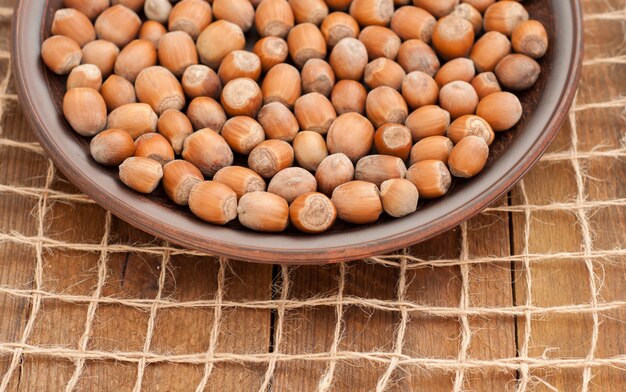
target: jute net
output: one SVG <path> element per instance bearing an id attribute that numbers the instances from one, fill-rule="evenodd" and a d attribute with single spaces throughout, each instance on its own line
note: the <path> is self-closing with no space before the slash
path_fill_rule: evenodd
<path id="1" fill-rule="evenodd" d="M 460 227 L 423 244 L 388 255 L 335 266 L 313 267 L 260 266 L 209 256 L 173 246 L 139 232 L 102 210 L 63 179 L 35 141 L 20 111 L 10 69 L 10 28 L 13 0 L 8 0 L 0 10 L 0 222 L 0 390 L 122 390 L 236 390 L 283 391 L 376 390 L 425 391 L 501 390 L 623 390 L 626 385 L 626 185 L 626 135 L 625 131 L 626 51 L 624 47 L 626 8 L 624 0 L 584 0 L 587 50 L 582 83 L 568 120 L 551 149 L 533 171 L 504 199 Z"/>

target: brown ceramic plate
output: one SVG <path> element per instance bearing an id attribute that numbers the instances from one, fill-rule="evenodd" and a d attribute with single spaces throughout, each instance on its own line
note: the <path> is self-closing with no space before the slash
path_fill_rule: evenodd
<path id="1" fill-rule="evenodd" d="M 335 262 L 366 257 L 418 243 L 454 227 L 479 212 L 505 193 L 528 171 L 546 149 L 565 119 L 579 80 L 583 48 L 581 8 L 578 0 L 534 0 L 525 2 L 531 17 L 540 21 L 547 27 L 551 45 L 548 54 L 541 60 L 542 72 L 537 85 L 521 95 L 525 115 L 515 129 L 497 136 L 488 165 L 480 175 L 468 181 L 456 181 L 449 195 L 439 200 L 420 204 L 418 212 L 402 219 L 383 218 L 376 224 L 360 227 L 341 224 L 325 235 L 307 236 L 294 231 L 273 235 L 251 232 L 237 223 L 226 227 L 219 227 L 201 222 L 184 209 L 175 206 L 160 192 L 144 197 L 120 184 L 116 171 L 102 167 L 90 158 L 87 140 L 73 132 L 63 117 L 61 108 L 65 79 L 46 70 L 40 58 L 40 44 L 48 36 L 54 11 L 61 7 L 62 0 L 20 0 L 15 13 L 13 43 L 15 72 L 20 100 L 35 132 L 47 153 L 69 180 L 103 207 L 129 223 L 156 236 L 189 248 L 244 260 L 270 263 L 313 264 Z"/>

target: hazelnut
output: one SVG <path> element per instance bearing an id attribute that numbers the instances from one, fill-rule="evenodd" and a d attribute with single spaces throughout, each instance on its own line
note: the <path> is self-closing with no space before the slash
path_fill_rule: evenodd
<path id="1" fill-rule="evenodd" d="M 160 163 L 148 158 L 140 157 L 129 157 L 119 167 L 119 176 L 121 181 L 130 188 L 140 193 L 148 194 L 153 192 L 159 184 L 163 176 L 163 171 L 162 166 Z"/>
<path id="2" fill-rule="evenodd" d="M 221 95 L 222 85 L 216 72 L 207 66 L 203 65 L 191 65 L 184 71 L 181 83 L 185 94 L 192 99 L 199 97 L 209 97 L 213 99 L 218 99 Z"/>
<path id="3" fill-rule="evenodd" d="M 472 80 L 471 84 L 474 88 L 477 93 L 478 97 L 482 100 L 486 96 L 496 92 L 500 92 L 501 88 L 495 75 L 491 72 L 483 72 L 478 75 Z"/>
<path id="4" fill-rule="evenodd" d="M 367 96 L 367 92 L 361 83 L 351 80 L 341 80 L 333 88 L 331 94 L 331 101 L 335 110 L 338 115 L 353 112 L 363 115 L 365 112 L 365 104 Z"/>
<path id="5" fill-rule="evenodd" d="M 427 199 L 433 199 L 443 196 L 449 191 L 451 184 L 451 176 L 449 171 L 445 164 L 438 160 L 425 160 L 416 163 L 409 168 L 406 175 L 406 179 L 410 181 L 417 188 L 420 197 Z"/>
<path id="6" fill-rule="evenodd" d="M 313 131 L 325 135 L 337 116 L 334 108 L 332 104 L 325 96 L 318 93 L 311 93 L 301 96 L 295 103 L 294 110 L 295 116 L 301 129 L 305 131 Z"/>
<path id="7" fill-rule="evenodd" d="M 383 211 L 382 204 L 378 187 L 370 182 L 360 181 L 351 181 L 339 186 L 333 191 L 331 199 L 336 208 L 338 217 L 344 221 L 355 224 L 367 224 L 376 222 Z"/>
<path id="8" fill-rule="evenodd" d="M 366 109 L 367 117 L 375 127 L 379 127 L 387 123 L 398 123 L 403 124 L 408 116 L 408 107 L 401 94 L 392 88 L 383 86 L 370 91 L 366 100 Z"/>
<path id="9" fill-rule="evenodd" d="M 168 20 L 169 14 L 172 8 L 172 6 L 169 0 L 145 0 L 144 7 L 144 13 L 147 19 L 156 21 L 160 23 L 164 23 Z"/>
<path id="10" fill-rule="evenodd" d="M 256 54 L 243 50 L 237 50 L 228 54 L 223 60 L 218 72 L 219 77 L 222 83 L 225 84 L 237 78 L 248 78 L 253 80 L 256 82 L 260 78 L 261 72 L 261 61 Z"/>
<path id="11" fill-rule="evenodd" d="M 111 112 L 121 106 L 136 102 L 135 88 L 134 88 L 133 84 L 123 77 L 116 75 L 110 75 L 101 87 L 100 92 L 107 105 L 107 109 Z"/>
<path id="12" fill-rule="evenodd" d="M 247 155 L 259 144 L 265 140 L 265 134 L 261 125 L 253 118 L 242 116 L 238 116 L 230 119 L 225 123 L 222 129 L 221 134 L 233 151 L 242 154 Z"/>
<path id="13" fill-rule="evenodd" d="M 344 38 L 335 45 L 331 52 L 329 59 L 329 63 L 333 69 L 338 80 L 347 79 L 358 81 L 362 78 L 365 67 L 368 62 L 368 56 L 366 47 L 362 42 L 354 38 Z"/>
<path id="14" fill-rule="evenodd" d="M 334 205 L 328 197 L 320 193 L 314 192 L 302 194 L 294 200 L 290 207 L 290 219 L 293 225 L 300 231 L 311 234 L 319 234 L 324 232 L 334 225 L 337 215 L 337 211 Z"/>
<path id="15" fill-rule="evenodd" d="M 303 92 L 306 94 L 315 92 L 323 95 L 327 97 L 330 95 L 335 83 L 335 77 L 333 69 L 328 63 L 323 60 L 314 58 L 307 61 L 303 67 L 301 72 L 302 88 Z"/>
<path id="16" fill-rule="evenodd" d="M 124 77 L 132 83 L 135 82 L 140 72 L 149 67 L 157 65 L 157 53 L 156 49 L 150 41 L 146 40 L 134 40 L 121 50 L 116 59 L 114 70 L 115 74 Z"/>
<path id="17" fill-rule="evenodd" d="M 418 141 L 412 148 L 410 154 L 410 162 L 411 166 L 419 162 L 427 160 L 436 160 L 447 164 L 450 153 L 453 147 L 452 141 L 448 138 L 444 136 L 429 136 Z"/>
<path id="18" fill-rule="evenodd" d="M 96 39 L 96 34 L 93 25 L 87 16 L 78 10 L 70 8 L 65 8 L 56 10 L 52 23 L 51 29 L 52 35 L 60 35 L 65 36 L 71 39 L 81 47 Z"/>
<path id="19" fill-rule="evenodd" d="M 213 177 L 215 173 L 224 167 L 232 165 L 234 159 L 233 154 L 230 148 L 223 138 L 213 130 L 207 128 L 198 131 L 188 136 L 185 140 L 182 154 L 183 158 L 198 167 L 203 174 L 208 177 Z"/>
<path id="20" fill-rule="evenodd" d="M 415 71 L 421 71 L 431 76 L 434 76 L 440 68 L 440 63 L 437 56 L 430 46 L 421 40 L 411 39 L 402 43 L 398 52 L 397 61 L 404 69 L 408 73 Z"/>
<path id="21" fill-rule="evenodd" d="M 262 232 L 281 232 L 285 230 L 289 223 L 289 204 L 282 198 L 274 194 L 267 192 L 251 192 L 242 196 L 237 210 L 241 224 L 250 229 Z"/>
<path id="22" fill-rule="evenodd" d="M 440 0 L 436 1 L 428 0 L 413 0 L 413 4 L 418 7 L 422 8 L 427 11 L 431 14 L 438 18 L 443 17 L 453 12 L 454 8 L 459 4 L 459 0 Z"/>
<path id="23" fill-rule="evenodd" d="M 513 31 L 511 39 L 513 48 L 516 52 L 523 54 L 536 59 L 543 57 L 547 51 L 548 45 L 548 39 L 545 27 L 539 22 L 535 20 L 530 20 L 519 23 Z"/>
<path id="24" fill-rule="evenodd" d="M 474 32 L 472 24 L 463 18 L 453 15 L 449 15 L 439 20 L 435 26 L 432 37 L 432 42 L 435 49 L 441 56 L 447 59 L 453 59 L 459 57 L 464 57 L 468 55 L 474 43 Z"/>
<path id="25" fill-rule="evenodd" d="M 471 82 L 475 75 L 474 63 L 469 58 L 456 58 L 444 64 L 440 69 L 435 76 L 435 80 L 440 88 L 441 87 L 454 81 L 463 81 L 468 83 Z"/>
<path id="26" fill-rule="evenodd" d="M 110 41 L 120 48 L 124 47 L 137 36 L 141 26 L 141 20 L 137 14 L 129 8 L 118 4 L 111 7 L 103 11 L 98 17 L 95 22 L 95 29 L 97 37 L 103 40 Z"/>
<path id="27" fill-rule="evenodd" d="M 482 171 L 487 161 L 489 154 L 489 147 L 482 137 L 474 136 L 467 136 L 456 144 L 452 150 L 448 162 L 451 174 L 456 177 L 469 178 L 473 177 Z"/>
<path id="28" fill-rule="evenodd" d="M 243 116 L 256 117 L 257 114 L 263 102 L 263 95 L 261 89 L 255 81 L 249 78 L 238 78 L 232 80 L 225 85 L 221 97 L 221 102 L 224 109 L 229 116 Z"/>
<path id="29" fill-rule="evenodd" d="M 225 185 L 214 181 L 205 181 L 194 185 L 190 192 L 188 201 L 190 209 L 194 215 L 207 222 L 219 225 L 224 225 L 237 218 L 237 199 L 234 191 Z"/>
<path id="30" fill-rule="evenodd" d="M 141 136 L 135 141 L 135 156 L 149 158 L 158 162 L 163 165 L 175 159 L 174 152 L 169 142 L 161 135 L 157 133 L 149 133 Z"/>
<path id="31" fill-rule="evenodd" d="M 436 81 L 429 75 L 420 71 L 415 71 L 410 73 L 403 79 L 401 88 L 402 94 L 409 107 L 413 110 L 428 105 L 432 105 L 436 104 L 439 96 L 439 87 Z"/>
<path id="32" fill-rule="evenodd" d="M 171 145 L 176 154 L 181 154 L 183 147 L 184 139 L 193 133 L 193 127 L 186 115 L 179 111 L 171 109 L 169 109 L 160 116 L 157 125 L 158 131 Z"/>
<path id="33" fill-rule="evenodd" d="M 227 119 L 226 113 L 220 104 L 211 98 L 207 97 L 197 97 L 191 101 L 186 112 L 187 116 L 196 130 L 200 129 L 209 128 L 219 133 L 221 130 Z"/>
<path id="34" fill-rule="evenodd" d="M 353 0 L 350 6 L 349 11 L 350 15 L 362 26 L 366 26 L 375 25 L 384 26 L 388 25 L 394 12 L 394 7 L 393 0 Z"/>
<path id="35" fill-rule="evenodd" d="M 329 10 L 327 4 L 322 0 L 289 0 L 289 5 L 291 6 L 294 16 L 296 24 L 310 23 L 319 26 L 328 15 Z"/>
<path id="36" fill-rule="evenodd" d="M 388 180 L 382 183 L 380 187 L 380 196 L 383 208 L 386 213 L 393 217 L 399 218 L 414 213 L 417 209 L 417 205 L 419 197 L 417 188 L 409 181 L 405 179 L 397 178 Z"/>
<path id="37" fill-rule="evenodd" d="M 148 40 L 153 44 L 155 48 L 158 47 L 159 42 L 162 36 L 167 33 L 167 29 L 160 23 L 152 20 L 148 20 L 143 23 L 139 32 L 139 39 Z"/>
<path id="38" fill-rule="evenodd" d="M 495 135 L 490 125 L 483 118 L 473 115 L 464 115 L 455 120 L 450 126 L 447 131 L 448 138 L 455 144 L 459 143 L 463 139 L 468 136 L 477 136 L 483 138 L 487 145 L 491 145 L 494 139 Z"/>
<path id="39" fill-rule="evenodd" d="M 292 112 L 285 106 L 277 102 L 272 102 L 262 107 L 260 111 L 257 119 L 263 128 L 268 139 L 275 139 L 292 142 L 299 130 L 298 121 Z"/>
<path id="40" fill-rule="evenodd" d="M 135 145 L 133 139 L 128 132 L 118 129 L 109 129 L 98 134 L 90 141 L 90 153 L 96 162 L 108 166 L 118 166 L 128 158 L 134 155 Z"/>
<path id="41" fill-rule="evenodd" d="M 510 54 L 502 59 L 495 68 L 495 75 L 502 86 L 509 90 L 518 91 L 526 90 L 534 85 L 540 75 L 541 69 L 538 63 L 532 58 L 523 54 Z"/>
<path id="42" fill-rule="evenodd" d="M 204 29 L 198 37 L 196 44 L 201 62 L 215 70 L 218 69 L 223 59 L 231 52 L 235 50 L 240 50 L 244 49 L 246 41 L 243 32 L 239 26 L 225 20 L 218 20 Z"/>
<path id="43" fill-rule="evenodd" d="M 328 150 L 323 136 L 317 132 L 307 131 L 300 131 L 293 140 L 293 146 L 295 158 L 299 166 L 310 171 L 316 171 L 321 162 L 328 156 Z"/>
<path id="44" fill-rule="evenodd" d="M 102 12 L 110 6 L 109 0 L 94 0 L 87 2 L 83 0 L 64 0 L 63 3 L 66 7 L 75 9 L 79 11 L 92 20 L 94 19 Z"/>
<path id="45" fill-rule="evenodd" d="M 433 136 L 440 136 L 445 135 L 446 131 L 450 124 L 450 113 L 435 105 L 427 105 L 416 110 L 407 117 L 405 124 L 410 130 L 412 135 L 413 141 L 416 142 L 426 137 Z"/>
<path id="46" fill-rule="evenodd" d="M 135 139 L 146 133 L 156 132 L 157 127 L 158 117 L 149 105 L 141 103 L 130 103 L 117 107 L 116 109 L 109 113 L 107 121 L 107 128 L 113 128 L 122 129 L 128 132 Z"/>
<path id="47" fill-rule="evenodd" d="M 102 84 L 102 74 L 97 66 L 90 64 L 84 64 L 76 67 L 70 72 L 66 86 L 68 90 L 79 87 L 84 87 L 93 89 L 99 91 Z"/>
<path id="48" fill-rule="evenodd" d="M 406 75 L 404 69 L 397 63 L 385 57 L 381 57 L 374 60 L 365 67 L 364 74 L 364 81 L 370 88 L 374 89 L 378 87 L 385 86 L 390 87 L 396 90 L 401 90 L 403 81 Z"/>
<path id="49" fill-rule="evenodd" d="M 290 204 L 299 196 L 303 194 L 316 191 L 317 187 L 317 183 L 314 176 L 308 171 L 302 168 L 296 167 L 292 167 L 281 170 L 273 177 L 268 186 L 268 192 L 273 193 L 283 198 Z"/>
<path id="50" fill-rule="evenodd" d="M 192 164 L 184 160 L 173 160 L 163 166 L 163 177 L 162 182 L 166 195 L 175 203 L 179 205 L 188 205 L 191 191 L 194 186 L 204 181 L 202 174 L 199 169 Z"/>
<path id="51" fill-rule="evenodd" d="M 356 113 L 347 113 L 337 117 L 329 129 L 327 136 L 327 143 L 328 149 L 331 154 L 342 153 L 349 157 L 354 163 L 368 154 L 372 148 L 374 135 L 374 129 L 371 123 L 364 117 Z"/>
<path id="52" fill-rule="evenodd" d="M 370 155 L 360 159 L 356 164 L 355 173 L 355 179 L 370 182 L 380 186 L 385 181 L 394 178 L 404 178 L 406 174 L 407 169 L 402 159 L 393 156 L 383 155 Z"/>
<path id="53" fill-rule="evenodd" d="M 519 122 L 523 113 L 522 107 L 518 97 L 511 93 L 507 92 L 497 92 L 487 96 L 480 101 L 475 114 L 487 121 L 494 131 L 504 131 L 509 129 Z"/>
<path id="54" fill-rule="evenodd" d="M 263 37 L 269 36 L 273 36 L 281 38 L 285 38 L 289 32 L 294 26 L 294 17 L 292 9 L 286 0 L 263 0 L 256 9 L 255 20 L 256 31 Z"/>
<path id="55" fill-rule="evenodd" d="M 118 55 L 120 51 L 116 45 L 110 42 L 102 40 L 96 40 L 85 45 L 82 49 L 82 64 L 92 64 L 97 66 L 100 70 L 103 77 L 108 77 L 113 72 L 115 63 Z"/>
<path id="56" fill-rule="evenodd" d="M 244 33 L 250 30 L 254 22 L 255 12 L 254 8 L 249 0 L 214 0 L 212 7 L 213 14 L 216 19 L 222 19 L 233 23 L 239 26 Z"/>
<path id="57" fill-rule="evenodd" d="M 484 13 L 484 25 L 485 31 L 497 31 L 510 37 L 513 31 L 518 24 L 529 19 L 528 13 L 524 6 L 515 1 L 503 1 L 501 0 L 489 6 Z"/>
<path id="58" fill-rule="evenodd" d="M 291 65 L 282 63 L 275 66 L 266 74 L 262 84 L 262 90 L 264 99 L 263 103 L 268 104 L 274 102 L 279 102 L 291 109 L 297 99 L 301 94 L 301 80 L 300 75 L 297 69 Z"/>
<path id="59" fill-rule="evenodd" d="M 336 154 L 330 155 L 323 159 L 316 171 L 315 177 L 318 184 L 318 190 L 328 196 L 330 196 L 337 187 L 354 179 L 355 168 L 351 160 L 344 153 L 340 153 Z"/>
<path id="60" fill-rule="evenodd" d="M 287 40 L 290 55 L 295 64 L 301 68 L 309 59 L 316 58 L 324 59 L 326 56 L 326 43 L 322 34 L 316 25 L 309 23 L 304 23 L 297 25 L 291 29 L 288 35 Z"/>
<path id="61" fill-rule="evenodd" d="M 253 51 L 259 58 L 261 62 L 263 72 L 267 72 L 275 65 L 283 63 L 288 58 L 288 45 L 284 39 L 270 36 L 261 39 L 253 46 Z"/>
<path id="62" fill-rule="evenodd" d="M 63 113 L 73 129 L 82 136 L 93 136 L 105 129 L 107 122 L 107 116 L 106 103 L 100 94 L 94 89 L 81 87 L 68 90 L 65 95 L 63 101 Z"/>
<path id="63" fill-rule="evenodd" d="M 181 110 L 185 105 L 185 97 L 181 86 L 179 82 L 171 72 L 165 68 L 160 66 L 154 66 L 143 69 L 139 74 L 135 82 L 135 88 L 138 101 L 149 104 L 158 115 L 169 109 Z"/>
<path id="64" fill-rule="evenodd" d="M 55 73 L 61 75 L 69 74 L 71 70 L 81 64 L 82 53 L 79 45 L 71 39 L 64 36 L 52 36 L 44 41 L 41 49 L 42 53 L 42 57 L 47 67 Z"/>
<path id="65" fill-rule="evenodd" d="M 321 31 L 328 46 L 332 48 L 341 40 L 344 38 L 357 38 L 360 31 L 358 24 L 354 18 L 348 14 L 343 12 L 333 12 L 324 19 L 321 25 Z"/>
<path id="66" fill-rule="evenodd" d="M 398 124 L 385 124 L 376 131 L 374 139 L 374 145 L 377 152 L 381 154 L 397 157 L 403 160 L 407 160 L 412 144 L 412 139 L 410 130 L 405 126 Z"/>
<path id="67" fill-rule="evenodd" d="M 494 70 L 499 61 L 509 54 L 511 51 L 511 44 L 508 38 L 502 33 L 496 31 L 492 31 L 484 34 L 475 44 L 470 54 L 470 57 L 474 64 L 478 72 L 490 72 Z"/>
<path id="68" fill-rule="evenodd" d="M 180 31 L 166 33 L 160 40 L 158 46 L 158 58 L 161 65 L 169 70 L 178 77 L 182 76 L 187 67 L 198 63 L 198 57 L 194 41 L 186 32 Z"/>
<path id="69" fill-rule="evenodd" d="M 366 47 L 368 54 L 369 60 L 373 60 L 382 57 L 394 60 L 396 59 L 401 43 L 400 39 L 391 29 L 380 26 L 368 26 L 363 29 L 359 35 L 359 39 Z"/>
<path id="70" fill-rule="evenodd" d="M 242 197 L 245 194 L 258 191 L 266 191 L 266 184 L 263 178 L 258 174 L 249 168 L 238 166 L 229 166 L 221 169 L 214 176 L 213 180 L 224 184 L 231 188 L 236 194 L 238 199 Z"/>
<path id="71" fill-rule="evenodd" d="M 475 35 L 480 33 L 482 29 L 483 25 L 483 21 L 482 14 L 475 8 L 471 4 L 465 3 L 461 3 L 455 7 L 451 14 L 462 18 L 468 21 L 472 25 L 473 29 Z"/>
<path id="72" fill-rule="evenodd" d="M 267 179 L 271 178 L 280 171 L 288 167 L 292 166 L 294 159 L 294 155 L 293 148 L 286 141 L 272 139 L 263 142 L 253 149 L 248 158 L 248 166 L 263 177 Z"/>
<path id="73" fill-rule="evenodd" d="M 421 8 L 410 6 L 405 6 L 397 9 L 393 15 L 390 26 L 393 31 L 403 40 L 419 39 L 427 43 L 431 41 L 432 34 L 436 21 L 433 15 Z"/>
<path id="74" fill-rule="evenodd" d="M 454 119 L 466 114 L 474 114 L 479 101 L 476 93 L 472 86 L 469 83 L 461 81 L 454 81 L 443 86 L 440 91 L 439 97 L 439 101 L 442 108 L 450 113 L 451 117 Z"/>
<path id="75" fill-rule="evenodd" d="M 190 35 L 195 41 L 199 35 L 212 21 L 212 13 L 211 6 L 203 0 L 182 0 L 173 7 L 169 15 L 168 21 L 169 31 L 183 31 Z"/>

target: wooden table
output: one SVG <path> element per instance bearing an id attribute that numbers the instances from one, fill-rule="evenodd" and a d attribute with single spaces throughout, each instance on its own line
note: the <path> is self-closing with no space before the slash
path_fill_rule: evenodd
<path id="1" fill-rule="evenodd" d="M 491 208 L 460 227 L 389 258 L 378 258 L 334 266 L 285 268 L 218 259 L 171 247 L 125 224 L 85 198 L 55 170 L 36 143 L 22 115 L 8 71 L 11 0 L 0 0 L 0 93 L 5 102 L 0 137 L 0 390 L 23 391 L 43 390 L 166 391 L 204 389 L 231 391 L 247 390 L 304 391 L 328 388 L 334 391 L 395 390 L 399 391 L 502 390 L 623 391 L 626 379 L 626 303 L 626 137 L 624 116 L 626 83 L 625 0 L 585 0 L 587 49 L 583 80 L 569 120 L 548 153 L 518 187 Z"/>

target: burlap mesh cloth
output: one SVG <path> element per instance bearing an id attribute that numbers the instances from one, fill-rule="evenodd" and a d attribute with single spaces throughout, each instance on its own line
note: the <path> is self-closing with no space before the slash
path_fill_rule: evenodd
<path id="1" fill-rule="evenodd" d="M 510 195 L 462 226 L 433 240 L 392 255 L 327 267 L 284 267 L 260 266 L 207 256 L 173 246 L 137 231 L 101 209 L 67 182 L 45 156 L 25 122 L 15 91 L 10 68 L 10 27 L 14 0 L 0 0 L 0 119 L 0 391 L 76 390 L 137 391 L 215 390 L 276 391 L 340 390 L 459 391 L 546 390 L 581 391 L 626 389 L 626 185 L 626 128 L 624 118 L 626 83 L 625 27 L 626 4 L 625 0 L 584 0 L 586 52 L 582 83 L 566 124 L 548 153 Z"/>

